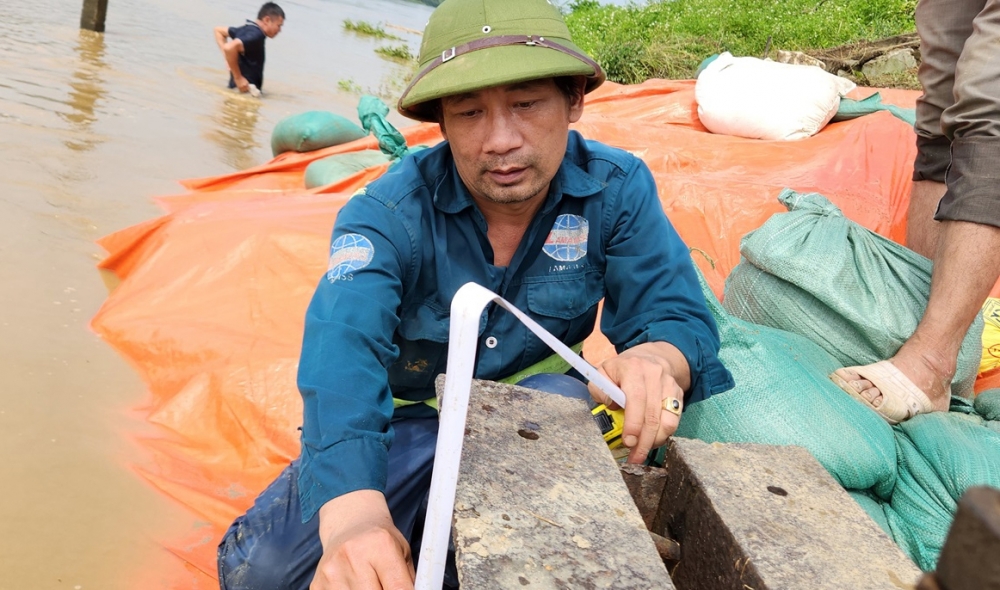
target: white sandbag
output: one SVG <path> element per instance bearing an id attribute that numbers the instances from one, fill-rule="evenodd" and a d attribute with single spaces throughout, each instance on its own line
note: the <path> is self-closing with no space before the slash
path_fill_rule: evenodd
<path id="1" fill-rule="evenodd" d="M 820 131 L 838 111 L 840 98 L 856 87 L 853 82 L 829 73 L 816 66 L 786 64 L 750 57 L 735 57 L 726 51 L 707 65 L 698 77 L 695 90 L 698 113 L 702 123 L 713 133 L 757 139 L 780 140 L 792 140 L 806 138 Z"/>

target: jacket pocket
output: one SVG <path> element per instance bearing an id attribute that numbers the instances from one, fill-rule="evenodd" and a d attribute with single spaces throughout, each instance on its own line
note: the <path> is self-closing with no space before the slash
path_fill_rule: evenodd
<path id="1" fill-rule="evenodd" d="M 554 278 L 550 276 L 541 277 L 542 280 L 529 278 L 524 279 L 529 310 L 535 314 L 566 320 L 575 319 L 585 314 L 604 297 L 604 286 L 600 274 L 595 271 L 589 271 L 563 277 Z"/>
<path id="2" fill-rule="evenodd" d="M 432 388 L 434 378 L 438 371 L 438 366 L 446 356 L 449 327 L 449 313 L 436 307 L 421 303 L 405 309 L 402 313 L 394 342 L 399 348 L 399 357 L 388 369 L 388 378 L 393 391 L 415 389 Z"/>
<path id="3" fill-rule="evenodd" d="M 425 304 L 418 304 L 402 311 L 400 319 L 400 324 L 397 331 L 402 338 L 412 341 L 425 340 L 441 343 L 447 343 L 449 332 L 449 311 Z"/>

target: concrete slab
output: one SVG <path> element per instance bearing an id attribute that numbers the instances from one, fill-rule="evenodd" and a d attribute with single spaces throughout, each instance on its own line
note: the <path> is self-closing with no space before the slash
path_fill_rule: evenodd
<path id="1" fill-rule="evenodd" d="M 476 380 L 473 385 L 456 500 L 454 538 L 459 576 L 463 588 L 593 589 L 604 588 L 627 590 L 674 589 L 673 585 L 615 463 L 583 401 L 511 386 Z"/>
<path id="2" fill-rule="evenodd" d="M 671 574 L 678 588 L 685 590 L 816 590 L 853 588 L 896 590 L 913 588 L 921 572 L 831 476 L 804 448 L 741 444 L 708 444 L 697 440 L 674 439 L 669 443 L 665 462 L 666 477 L 660 513 L 653 518 L 665 528 L 664 535 L 680 542 L 681 559 Z"/>

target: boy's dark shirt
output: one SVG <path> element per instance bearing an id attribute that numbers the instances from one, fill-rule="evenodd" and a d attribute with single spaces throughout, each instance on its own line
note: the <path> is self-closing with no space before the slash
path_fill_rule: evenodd
<path id="1" fill-rule="evenodd" d="M 263 86 L 263 73 L 265 58 L 265 44 L 266 36 L 255 22 L 247 20 L 247 24 L 239 27 L 229 27 L 228 36 L 233 39 L 240 39 L 243 43 L 244 52 L 238 56 L 238 63 L 241 74 L 251 83 L 261 90 Z M 235 81 L 231 73 L 229 81 L 229 88 L 236 88 Z"/>

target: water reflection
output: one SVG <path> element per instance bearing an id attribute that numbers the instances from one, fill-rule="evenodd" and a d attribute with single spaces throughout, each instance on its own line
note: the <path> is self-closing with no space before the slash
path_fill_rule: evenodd
<path id="1" fill-rule="evenodd" d="M 75 50 L 78 59 L 76 68 L 69 83 L 70 91 L 65 103 L 72 108 L 71 112 L 59 113 L 61 117 L 73 126 L 76 137 L 63 143 L 73 151 L 88 151 L 100 143 L 99 136 L 91 133 L 91 126 L 97 119 L 95 112 L 97 104 L 105 95 L 105 81 L 102 75 L 107 66 L 104 60 L 105 48 L 104 34 L 80 29 Z"/>
<path id="2" fill-rule="evenodd" d="M 206 134 L 208 138 L 222 149 L 222 159 L 225 164 L 237 170 L 241 170 L 260 164 L 256 161 L 255 150 L 261 146 L 255 137 L 256 129 L 260 116 L 262 100 L 249 95 L 226 89 L 223 93 L 218 114 L 214 118 L 215 127 Z"/>

